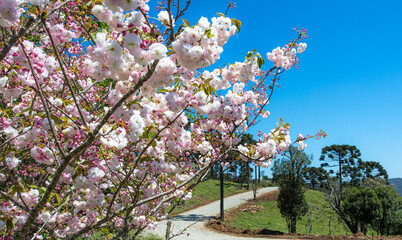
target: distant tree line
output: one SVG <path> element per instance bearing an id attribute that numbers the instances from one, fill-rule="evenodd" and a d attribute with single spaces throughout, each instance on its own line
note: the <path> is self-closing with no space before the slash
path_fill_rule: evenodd
<path id="1" fill-rule="evenodd" d="M 261 179 L 261 174 L 260 167 L 253 169 L 248 162 L 242 161 L 238 152 L 230 152 L 227 157 L 224 161 L 230 163 L 230 167 L 222 172 L 225 181 L 231 181 L 236 182 L 241 184 L 241 187 L 245 187 L 249 190 L 251 180 L 255 178 L 255 170 L 257 170 L 257 179 Z M 207 179 L 218 179 L 221 173 L 220 166 L 220 162 L 217 162 L 211 169 L 208 175 L 207 174 Z M 253 144 L 257 141 L 253 139 L 253 135 L 249 134 L 244 134 L 241 138 L 240 144 L 244 145 L 245 144 Z"/>
<path id="2" fill-rule="evenodd" d="M 284 157 L 274 162 L 273 173 L 273 180 L 279 183 L 280 193 L 278 201 L 278 206 L 282 215 L 288 221 L 289 232 L 295 233 L 297 220 L 307 213 L 308 209 L 303 192 L 303 187 L 307 184 L 309 188 L 323 191 L 327 193 L 329 203 L 333 209 L 345 223 L 352 233 L 362 232 L 366 234 L 369 227 L 381 235 L 393 235 L 402 234 L 402 199 L 394 188 L 389 185 L 387 172 L 379 162 L 361 160 L 361 151 L 354 146 L 346 145 L 332 145 L 323 148 L 320 159 L 322 163 L 320 167 L 310 167 L 312 156 L 307 156 L 304 152 L 292 147 L 284 153 Z"/>
<path id="3" fill-rule="evenodd" d="M 395 186 L 399 195 L 402 196 L 402 178 L 390 178 L 389 181 L 390 184 Z"/>

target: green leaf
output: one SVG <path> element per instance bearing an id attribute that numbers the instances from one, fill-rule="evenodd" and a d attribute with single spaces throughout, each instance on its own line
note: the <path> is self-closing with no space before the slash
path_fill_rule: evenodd
<path id="1" fill-rule="evenodd" d="M 142 135 L 141 138 L 149 138 L 149 134 L 152 129 L 155 127 L 153 126 L 149 126 L 145 128 L 145 130 Z"/>
<path id="2" fill-rule="evenodd" d="M 116 81 L 113 81 L 113 79 L 109 78 L 105 79 L 104 81 L 97 84 L 98 85 L 102 87 L 109 87 L 112 82 L 112 87 L 114 88 Z"/>
<path id="3" fill-rule="evenodd" d="M 205 80 L 204 81 L 205 84 L 209 84 L 213 79 L 214 78 L 209 78 Z"/>
<path id="4" fill-rule="evenodd" d="M 63 101 L 64 106 L 68 106 L 68 105 L 72 104 L 72 101 L 68 99 L 67 99 Z"/>
<path id="5" fill-rule="evenodd" d="M 11 187 L 10 188 L 8 191 L 9 196 L 10 195 L 15 195 L 13 194 L 19 192 L 19 193 L 23 191 L 23 188 L 19 185 L 15 185 Z"/>
<path id="6" fill-rule="evenodd" d="M 9 188 L 8 193 L 10 195 L 14 195 L 15 192 L 16 194 L 16 191 L 15 186 L 13 186 Z"/>
<path id="7" fill-rule="evenodd" d="M 72 177 L 73 181 L 74 180 L 79 176 L 82 175 L 83 171 L 84 170 L 82 165 L 80 165 L 76 167 L 74 171 L 74 173 Z"/>
<path id="8" fill-rule="evenodd" d="M 189 21 L 185 19 L 182 19 L 183 23 L 184 23 L 185 27 L 190 27 Z"/>
<path id="9" fill-rule="evenodd" d="M 205 31 L 206 36 L 209 38 L 213 37 L 215 35 L 211 34 L 211 29 L 209 29 Z"/>
<path id="10" fill-rule="evenodd" d="M 241 27 L 241 21 L 240 21 L 236 19 L 232 18 L 231 20 L 232 24 L 236 26 L 237 30 L 237 35 L 240 31 Z"/>
<path id="11" fill-rule="evenodd" d="M 32 107 L 27 107 L 29 108 L 26 108 L 16 114 L 15 117 L 17 117 L 30 110 L 31 108 Z"/>
<path id="12" fill-rule="evenodd" d="M 67 123 L 69 119 L 70 118 L 64 117 L 60 117 L 60 119 L 64 122 L 62 123 Z"/>
<path id="13" fill-rule="evenodd" d="M 59 205 L 63 204 L 62 203 L 62 199 L 60 197 L 57 193 L 54 193 L 54 197 L 55 195 Z"/>
<path id="14" fill-rule="evenodd" d="M 60 125 L 64 122 L 62 120 L 55 115 L 53 114 L 51 114 L 50 117 L 55 123 L 56 125 Z"/>
<path id="15" fill-rule="evenodd" d="M 262 64 L 264 64 L 265 63 L 263 57 L 258 53 L 254 54 L 258 57 L 256 58 L 260 58 L 262 60 Z"/>
<path id="16" fill-rule="evenodd" d="M 211 89 L 214 94 L 216 94 L 216 92 L 215 87 L 214 89 L 211 85 Z"/>
<path id="17" fill-rule="evenodd" d="M 261 68 L 263 64 L 263 62 L 262 58 L 257 58 L 257 64 L 259 68 Z"/>
<path id="18" fill-rule="evenodd" d="M 225 14 L 221 13 L 218 12 L 217 15 L 222 17 L 226 17 Z"/>
<path id="19" fill-rule="evenodd" d="M 13 113 L 12 107 L 7 107 L 4 111 L 4 112 L 7 116 L 9 119 L 9 117 L 14 115 L 14 111 Z"/>
<path id="20" fill-rule="evenodd" d="M 6 222 L 6 227 L 7 231 L 9 231 L 14 228 L 14 224 L 12 218 L 8 218 Z"/>
<path id="21" fill-rule="evenodd" d="M 96 22 L 98 26 L 99 29 L 103 31 L 104 30 L 108 30 L 108 27 L 106 23 L 99 21 L 97 22 Z"/>
<path id="22" fill-rule="evenodd" d="M 39 190 L 39 192 L 43 194 L 44 193 L 46 192 L 47 188 L 45 187 L 40 187 Z"/>
<path id="23" fill-rule="evenodd" d="M 169 56 L 176 53 L 176 52 L 172 50 L 173 51 L 170 51 L 166 54 Z"/>
<path id="24" fill-rule="evenodd" d="M 245 59 L 247 60 L 248 59 L 252 56 L 255 55 L 256 51 L 256 49 L 252 50 L 254 51 L 249 51 Z"/>
<path id="25" fill-rule="evenodd" d="M 159 89 L 158 92 L 160 93 L 164 93 L 169 92 L 169 91 L 163 88 L 161 89 Z"/>

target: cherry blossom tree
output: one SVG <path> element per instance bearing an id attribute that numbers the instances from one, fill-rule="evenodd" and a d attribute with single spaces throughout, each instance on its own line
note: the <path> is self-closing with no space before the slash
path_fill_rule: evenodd
<path id="1" fill-rule="evenodd" d="M 267 59 L 273 62 L 273 66 L 264 70 L 264 58 L 255 50 L 248 53 L 243 61 L 212 70 L 204 70 L 219 59 L 226 41 L 240 31 L 241 22 L 221 14 L 211 19 L 201 17 L 196 24 L 181 19 L 190 5 L 190 1 L 170 0 L 160 3 L 157 16 L 150 16 L 148 0 L 0 0 L 1 52 L 0 63 L 0 239 L 38 239 L 63 238 L 72 239 L 97 232 L 106 238 L 135 237 L 146 227 L 154 228 L 159 220 L 166 218 L 166 209 L 179 201 L 191 198 L 191 190 L 205 175 L 214 163 L 226 157 L 230 151 L 239 151 L 244 161 L 254 161 L 255 165 L 267 167 L 280 151 L 284 151 L 292 144 L 289 133 L 289 125 L 281 120 L 269 133 L 261 134 L 258 144 L 244 146 L 238 144 L 242 135 L 258 122 L 259 117 L 269 117 L 267 107 L 280 75 L 299 63 L 297 55 L 305 50 L 307 44 L 299 42 L 307 36 L 305 30 L 297 31 L 297 37 L 284 47 L 279 47 L 267 54 Z M 300 135 L 295 141 L 303 149 L 307 138 Z"/>

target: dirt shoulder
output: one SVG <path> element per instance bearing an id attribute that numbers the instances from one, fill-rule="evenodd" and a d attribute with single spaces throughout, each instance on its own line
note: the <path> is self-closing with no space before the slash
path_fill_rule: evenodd
<path id="1" fill-rule="evenodd" d="M 353 235 L 320 235 L 298 234 L 291 234 L 278 231 L 274 231 L 266 228 L 262 229 L 258 229 L 252 230 L 235 228 L 223 223 L 216 219 L 213 219 L 206 223 L 206 227 L 217 232 L 223 233 L 229 235 L 245 237 L 261 238 L 270 239 L 320 239 L 339 240 L 343 239 L 356 240 L 367 240 L 371 239 L 380 240 L 384 239 L 385 240 L 395 239 L 397 240 L 401 239 L 402 240 L 402 236 L 365 236 L 361 233 Z M 227 222 L 230 222 L 233 217 L 236 213 L 245 211 L 250 212 L 257 211 L 261 210 L 254 200 L 250 200 L 243 204 L 242 204 L 226 213 L 225 216 Z M 276 201 L 278 197 L 279 191 L 274 191 L 261 195 L 263 196 L 258 197 L 258 201 Z"/>

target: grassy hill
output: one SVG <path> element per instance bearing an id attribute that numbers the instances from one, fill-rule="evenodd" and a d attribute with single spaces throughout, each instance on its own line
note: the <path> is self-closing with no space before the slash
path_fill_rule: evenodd
<path id="1" fill-rule="evenodd" d="M 306 199 L 310 208 L 309 213 L 297 222 L 297 233 L 309 233 L 310 226 L 309 224 L 311 221 L 313 235 L 325 235 L 329 234 L 329 222 L 331 219 L 331 230 L 332 234 L 351 234 L 346 226 L 333 211 L 325 199 L 325 195 L 323 192 L 312 190 L 306 190 Z M 244 229 L 249 229 L 251 230 L 267 228 L 275 231 L 288 232 L 286 221 L 281 215 L 277 205 L 276 201 L 267 201 L 269 202 L 260 201 L 255 204 L 264 207 L 263 211 L 258 211 L 254 213 L 246 212 L 240 212 L 233 216 L 228 223 L 229 226 Z"/>
<path id="2" fill-rule="evenodd" d="M 402 196 L 402 178 L 390 178 L 389 181 L 391 185 L 395 185 L 397 187 L 397 191 L 400 196 Z"/>

